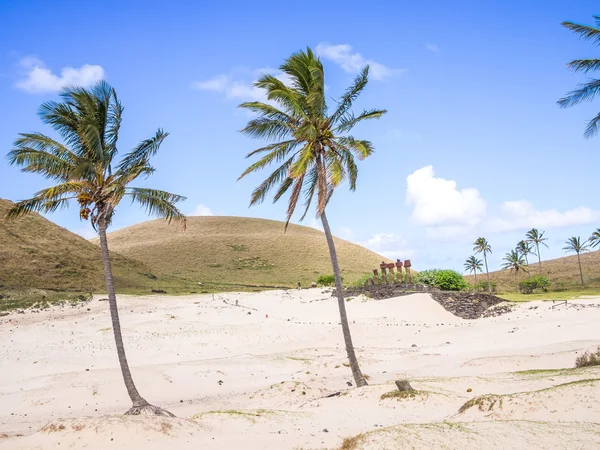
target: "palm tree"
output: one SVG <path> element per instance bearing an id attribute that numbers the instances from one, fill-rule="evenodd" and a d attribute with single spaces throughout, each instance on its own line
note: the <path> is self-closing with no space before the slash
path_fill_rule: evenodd
<path id="1" fill-rule="evenodd" d="M 518 292 L 519 288 L 518 283 L 518 274 L 519 270 L 525 270 L 525 265 L 526 261 L 524 260 L 523 255 L 515 250 L 511 250 L 510 252 L 506 254 L 503 260 L 506 261 L 502 266 L 503 269 L 507 269 L 514 270 L 515 274 L 515 281 L 516 291 Z"/>
<path id="2" fill-rule="evenodd" d="M 521 240 L 517 245 L 516 250 L 515 248 L 516 251 L 524 256 L 526 265 L 529 266 L 528 259 L 528 254 L 531 254 L 536 255 L 530 242 L 526 240 Z"/>
<path id="3" fill-rule="evenodd" d="M 472 272 L 475 276 L 475 283 L 477 283 L 477 271 L 482 272 L 482 261 L 478 259 L 474 256 L 470 256 L 466 261 L 464 265 L 465 270 L 468 272 Z"/>
<path id="4" fill-rule="evenodd" d="M 596 248 L 599 244 L 600 246 L 600 228 L 597 228 L 592 234 L 588 240 L 589 243 L 591 248 Z"/>
<path id="5" fill-rule="evenodd" d="M 532 254 L 537 254 L 538 258 L 539 268 L 539 273 L 542 274 L 542 267 L 540 250 L 540 244 L 546 246 L 548 249 L 548 245 L 544 242 L 548 239 L 544 237 L 545 231 L 540 232 L 535 228 L 533 228 L 526 233 L 527 241 L 531 243 L 535 244 L 536 249 L 536 253 Z"/>
<path id="6" fill-rule="evenodd" d="M 280 69 L 290 80 L 287 84 L 272 75 L 263 75 L 254 85 L 266 91 L 266 96 L 270 103 L 252 102 L 243 103 L 239 106 L 258 114 L 257 118 L 250 120 L 242 132 L 250 137 L 261 138 L 271 142 L 266 146 L 250 152 L 247 157 L 264 154 L 260 159 L 249 167 L 239 178 L 264 168 L 274 162 L 278 163 L 277 169 L 255 189 L 251 197 L 251 206 L 262 202 L 269 191 L 277 186 L 274 198 L 275 203 L 291 188 L 291 193 L 287 210 L 286 229 L 299 201 L 300 195 L 304 196 L 304 212 L 300 220 L 304 219 L 316 195 L 316 216 L 320 217 L 328 245 L 335 281 L 338 304 L 346 350 L 353 376 L 357 386 L 363 386 L 367 384 L 362 374 L 354 351 L 345 307 L 339 266 L 333 239 L 325 210 L 336 187 L 347 178 L 352 191 L 356 189 L 357 171 L 355 157 L 361 160 L 372 154 L 373 147 L 370 141 L 356 139 L 346 133 L 361 121 L 382 117 L 386 110 L 367 110 L 355 116 L 351 110 L 353 102 L 367 85 L 369 70 L 368 66 L 363 69 L 329 114 L 326 103 L 323 65 L 309 47 L 305 52 L 300 50 L 287 59 Z"/>
<path id="7" fill-rule="evenodd" d="M 49 213 L 67 206 L 70 200 L 78 200 L 80 218 L 84 220 L 90 219 L 99 236 L 112 324 L 119 362 L 126 388 L 133 405 L 125 414 L 135 415 L 146 414 L 173 416 L 170 412 L 149 404 L 139 393 L 133 381 L 126 356 L 122 336 L 109 254 L 106 231 L 112 220 L 116 208 L 125 196 L 145 207 L 149 214 L 164 218 L 169 222 L 174 219 L 185 222 L 185 218 L 174 205 L 185 197 L 154 189 L 130 187 L 129 184 L 141 176 L 146 178 L 156 170 L 149 164 L 150 159 L 158 150 L 168 133 L 158 130 L 155 136 L 143 141 L 116 163 L 117 142 L 123 109 L 114 89 L 106 82 L 100 82 L 90 89 L 68 88 L 61 93 L 62 102 L 49 102 L 42 105 L 39 112 L 42 121 L 51 126 L 61 135 L 64 144 L 41 133 L 22 133 L 14 144 L 15 148 L 7 155 L 11 164 L 22 166 L 22 171 L 37 173 L 56 182 L 54 186 L 36 192 L 32 198 L 18 202 L 8 213 L 8 218 L 15 218 L 34 211 Z"/>
<path id="8" fill-rule="evenodd" d="M 486 239 L 480 236 L 474 243 L 474 249 L 475 254 L 483 253 L 485 264 L 487 279 L 488 287 L 488 291 L 490 294 L 492 293 L 487 260 L 487 255 L 492 253 L 491 247 Z"/>
<path id="9" fill-rule="evenodd" d="M 588 241 L 581 242 L 579 235 L 578 237 L 573 236 L 566 241 L 566 247 L 562 248 L 567 252 L 573 252 L 577 253 L 579 269 L 582 287 L 584 284 L 580 258 L 580 254 L 583 252 L 589 251 L 589 247 L 586 245 Z"/>
<path id="10" fill-rule="evenodd" d="M 570 92 L 558 101 L 559 105 L 564 108 L 573 106 L 585 101 L 592 101 L 600 92 L 600 80 L 594 78 L 582 84 L 579 84 L 576 89 Z M 600 44 L 600 16 L 594 14 L 595 26 L 585 25 L 568 21 L 562 22 L 563 26 L 577 34 L 585 40 L 590 40 L 596 45 Z M 586 73 L 600 69 L 600 59 L 590 58 L 573 60 L 566 66 L 575 72 Z M 588 138 L 592 137 L 597 133 L 600 122 L 600 113 L 588 122 L 584 135 Z"/>

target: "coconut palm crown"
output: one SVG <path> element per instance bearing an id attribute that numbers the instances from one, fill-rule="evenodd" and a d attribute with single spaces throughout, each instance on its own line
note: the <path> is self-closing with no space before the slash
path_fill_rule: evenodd
<path id="1" fill-rule="evenodd" d="M 483 237 L 477 238 L 473 244 L 473 250 L 476 254 L 483 253 L 486 272 L 488 287 L 488 292 L 491 294 L 492 291 L 487 260 L 487 254 L 491 254 L 492 250 L 490 245 L 488 241 Z"/>
<path id="2" fill-rule="evenodd" d="M 285 82 L 273 75 L 263 75 L 254 85 L 265 91 L 268 102 L 244 102 L 238 106 L 256 113 L 258 117 L 250 121 L 241 132 L 249 136 L 275 142 L 250 152 L 247 157 L 263 155 L 242 173 L 240 179 L 273 163 L 278 163 L 277 169 L 255 189 L 251 197 L 251 205 L 261 203 L 271 189 L 275 189 L 274 202 L 278 201 L 291 188 L 287 211 L 286 226 L 290 220 L 302 194 L 305 208 L 301 221 L 308 214 L 312 200 L 317 196 L 316 211 L 318 217 L 322 214 L 335 188 L 347 179 L 351 190 L 355 190 L 358 172 L 355 158 L 362 160 L 374 153 L 371 141 L 357 139 L 347 134 L 359 123 L 367 120 L 380 118 L 387 111 L 377 109 L 365 110 L 356 116 L 351 110 L 353 102 L 367 85 L 369 68 L 365 67 L 337 103 L 333 111 L 329 112 L 326 102 L 323 65 L 309 47 L 307 50 L 294 53 L 280 68 L 289 81 Z"/>
<path id="3" fill-rule="evenodd" d="M 107 240 L 106 231 L 120 202 L 126 197 L 146 208 L 148 214 L 185 223 L 185 217 L 174 204 L 186 198 L 156 189 L 133 187 L 129 185 L 134 181 L 151 175 L 155 170 L 150 164 L 150 159 L 157 151 L 168 134 L 159 129 L 154 136 L 144 141 L 117 161 L 117 144 L 123 109 L 114 89 L 106 82 L 99 82 L 90 89 L 78 88 L 67 88 L 60 94 L 62 102 L 47 102 L 41 106 L 39 114 L 43 122 L 51 126 L 60 135 L 62 142 L 40 133 L 22 133 L 14 143 L 14 149 L 8 153 L 9 163 L 21 166 L 23 172 L 37 173 L 57 184 L 36 192 L 32 198 L 18 202 L 8 213 L 8 218 L 15 218 L 34 211 L 49 213 L 67 206 L 73 200 L 77 200 L 79 207 L 79 215 L 82 220 L 90 220 L 100 237 L 100 248 L 104 269 L 112 324 L 119 362 L 126 387 L 133 404 L 127 414 L 151 414 L 173 416 L 169 412 L 148 403 L 139 393 L 134 383 L 126 357 L 121 330 Z"/>

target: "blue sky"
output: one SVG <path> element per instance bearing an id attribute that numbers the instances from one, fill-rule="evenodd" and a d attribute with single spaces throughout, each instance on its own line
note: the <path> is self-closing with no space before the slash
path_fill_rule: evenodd
<path id="1" fill-rule="evenodd" d="M 125 109 L 120 140 L 120 151 L 126 151 L 161 127 L 170 133 L 154 163 L 159 171 L 143 184 L 188 196 L 181 209 L 188 214 L 215 214 L 285 219 L 285 203 L 248 207 L 250 193 L 266 173 L 235 181 L 248 163 L 243 156 L 261 144 L 238 133 L 250 116 L 235 107 L 241 102 L 261 97 L 251 85 L 261 71 L 273 72 L 294 51 L 309 46 L 318 50 L 325 65 L 328 93 L 336 98 L 351 81 L 361 64 L 372 64 L 371 81 L 355 108 L 388 108 L 385 118 L 356 127 L 355 136 L 373 141 L 377 152 L 361 164 L 357 192 L 349 193 L 344 185 L 331 201 L 328 214 L 334 233 L 395 258 L 411 258 L 416 269 L 436 267 L 461 269 L 476 237 L 485 235 L 493 247 L 490 268 L 498 268 L 504 255 L 533 225 L 547 231 L 549 250 L 544 249 L 543 257 L 563 256 L 563 241 L 574 234 L 586 237 L 600 225 L 600 209 L 597 198 L 600 137 L 586 141 L 583 136 L 584 125 L 600 108 L 598 101 L 562 111 L 555 101 L 586 78 L 564 68 L 570 59 L 596 56 L 597 48 L 558 25 L 564 20 L 592 23 L 597 1 L 404 1 L 375 2 L 333 1 L 276 2 L 112 1 L 5 1 L 0 2 L 0 117 L 0 153 L 7 153 L 19 132 L 40 131 L 52 135 L 35 114 L 41 102 L 57 98 L 56 91 L 67 82 L 85 84 L 104 77 L 116 88 Z M 0 160 L 0 197 L 15 200 L 26 198 L 48 183 L 40 177 L 22 173 Z M 53 214 L 50 219 L 73 231 L 89 237 L 90 225 L 80 222 L 75 208 Z M 145 220 L 144 211 L 123 204 L 114 223 L 115 229 Z"/>

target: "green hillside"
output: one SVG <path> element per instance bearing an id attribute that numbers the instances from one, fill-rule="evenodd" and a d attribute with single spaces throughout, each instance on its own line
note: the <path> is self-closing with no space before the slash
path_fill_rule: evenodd
<path id="1" fill-rule="evenodd" d="M 327 244 L 323 233 L 313 228 L 291 224 L 284 234 L 284 222 L 251 218 L 210 216 L 212 217 L 189 217 L 186 231 L 176 225 L 168 225 L 164 220 L 154 220 L 112 232 L 108 236 L 110 248 L 127 257 L 142 261 L 154 270 L 192 280 L 196 282 L 280 286 L 296 286 L 299 281 L 305 288 L 320 275 L 332 273 Z M 345 282 L 352 282 L 378 266 L 385 258 L 358 245 L 336 238 L 337 251 Z"/>

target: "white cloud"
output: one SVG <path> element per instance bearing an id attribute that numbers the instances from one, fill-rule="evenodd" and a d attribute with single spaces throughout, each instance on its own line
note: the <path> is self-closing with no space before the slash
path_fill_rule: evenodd
<path id="1" fill-rule="evenodd" d="M 435 177 L 433 166 L 427 166 L 417 170 L 407 177 L 407 184 L 406 203 L 414 206 L 412 218 L 416 223 L 431 226 L 454 226 L 458 225 L 473 226 L 481 222 L 485 215 L 487 206 L 477 189 L 471 188 L 457 189 L 456 181 Z"/>
<path id="2" fill-rule="evenodd" d="M 404 259 L 413 257 L 415 253 L 415 250 L 409 248 L 407 240 L 397 234 L 391 233 L 376 233 L 365 242 L 360 244 L 365 247 L 390 259 Z"/>
<path id="3" fill-rule="evenodd" d="M 441 52 L 440 51 L 440 49 L 437 44 L 431 43 L 426 43 L 426 48 L 431 51 L 437 53 Z"/>
<path id="4" fill-rule="evenodd" d="M 505 201 L 502 206 L 502 213 L 501 217 L 490 219 L 485 227 L 490 231 L 508 231 L 522 229 L 528 229 L 533 227 L 540 228 L 557 228 L 589 224 L 600 220 L 600 211 L 595 211 L 589 208 L 582 206 L 562 212 L 555 209 L 541 210 L 536 209 L 530 201 L 524 200 L 516 201 Z"/>
<path id="5" fill-rule="evenodd" d="M 194 213 L 191 215 L 196 216 L 213 216 L 214 214 L 212 210 L 210 208 L 203 204 L 198 204 L 195 209 Z"/>
<path id="6" fill-rule="evenodd" d="M 384 65 L 365 58 L 358 52 L 353 52 L 352 47 L 348 44 L 343 44 L 333 45 L 326 43 L 319 43 L 316 48 L 316 51 L 319 56 L 332 61 L 340 66 L 344 70 L 349 73 L 357 73 L 366 65 L 370 65 L 370 73 L 373 79 L 377 80 L 381 80 L 390 76 L 397 72 L 401 72 L 404 70 L 393 69 L 389 68 Z"/>
<path id="7" fill-rule="evenodd" d="M 68 67 L 62 68 L 59 75 L 54 74 L 41 60 L 33 57 L 26 57 L 21 59 L 19 64 L 24 78 L 15 84 L 18 88 L 31 93 L 56 92 L 68 86 L 75 86 L 88 87 L 105 78 L 105 70 L 99 65 L 94 65 L 86 64 L 78 68 Z"/>
<path id="8" fill-rule="evenodd" d="M 253 85 L 256 80 L 262 75 L 267 73 L 273 75 L 285 83 L 289 80 L 289 76 L 269 67 L 256 69 L 238 68 L 226 74 L 221 74 L 207 80 L 201 81 L 194 81 L 191 85 L 192 89 L 212 91 L 223 94 L 230 99 L 264 101 L 266 100 L 264 90 L 258 88 Z"/>

